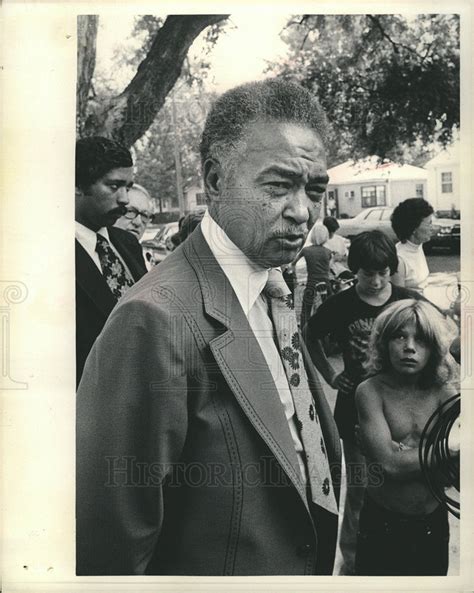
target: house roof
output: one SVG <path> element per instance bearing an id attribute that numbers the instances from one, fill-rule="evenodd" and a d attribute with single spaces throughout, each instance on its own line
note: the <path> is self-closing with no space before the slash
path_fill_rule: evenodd
<path id="1" fill-rule="evenodd" d="M 421 180 L 426 180 L 428 175 L 425 169 L 406 164 L 402 165 L 390 162 L 378 163 L 377 157 L 373 156 L 362 160 L 356 161 L 349 160 L 328 170 L 328 174 L 330 178 L 329 185 L 334 185 L 376 181 Z"/>
<path id="2" fill-rule="evenodd" d="M 460 156 L 460 150 L 459 141 L 455 141 L 454 143 L 443 150 L 437 155 L 428 161 L 424 166 L 428 168 L 431 167 L 448 165 L 455 164 L 455 163 L 459 164 Z"/>

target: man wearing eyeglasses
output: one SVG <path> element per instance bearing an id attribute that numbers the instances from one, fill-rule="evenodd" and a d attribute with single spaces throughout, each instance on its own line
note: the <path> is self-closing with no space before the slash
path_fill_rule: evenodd
<path id="1" fill-rule="evenodd" d="M 114 226 L 127 231 L 132 234 L 140 241 L 149 222 L 150 222 L 153 212 L 151 197 L 145 188 L 135 182 L 128 192 L 128 198 L 129 202 L 124 215 L 118 219 Z"/>
<path id="2" fill-rule="evenodd" d="M 130 203 L 129 191 L 133 185 L 133 162 L 129 150 L 118 142 L 98 136 L 81 139 L 76 143 L 75 213 L 76 263 L 76 382 L 79 383 L 87 356 L 113 308 L 127 289 L 147 272 L 138 239 L 122 229 L 111 226 L 127 212 Z"/>

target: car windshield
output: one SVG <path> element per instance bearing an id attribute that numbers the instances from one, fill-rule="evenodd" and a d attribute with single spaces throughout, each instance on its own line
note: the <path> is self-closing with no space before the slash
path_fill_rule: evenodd
<path id="1" fill-rule="evenodd" d="M 165 227 L 164 232 L 160 238 L 165 239 L 172 235 L 178 231 L 179 227 L 178 223 L 175 223 L 171 224 L 167 227 Z"/>
<path id="2" fill-rule="evenodd" d="M 166 233 L 167 226 L 163 226 L 157 233 L 155 237 L 154 236 L 154 241 L 161 241 L 164 237 L 165 231 Z"/>
<path id="3" fill-rule="evenodd" d="M 157 228 L 155 227 L 156 228 L 151 227 L 146 229 L 141 239 L 141 242 L 148 241 L 154 239 L 156 236 L 157 232 L 159 232 Z"/>
<path id="4" fill-rule="evenodd" d="M 448 225 L 453 226 L 451 225 L 455 224 L 455 220 L 449 218 L 436 216 L 436 214 L 432 214 L 432 224 L 437 224 Z"/>
<path id="5" fill-rule="evenodd" d="M 375 210 L 373 210 L 367 213 L 366 218 L 366 220 L 372 220 L 370 221 L 376 220 L 380 220 L 381 212 L 381 210 L 377 209 Z"/>

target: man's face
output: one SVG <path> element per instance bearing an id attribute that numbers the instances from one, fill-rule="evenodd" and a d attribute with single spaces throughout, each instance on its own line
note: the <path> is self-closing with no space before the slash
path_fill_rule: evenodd
<path id="1" fill-rule="evenodd" d="M 392 368 L 398 373 L 405 376 L 411 376 L 421 372 L 425 367 L 429 360 L 431 353 L 431 348 L 420 336 L 415 323 L 409 323 L 403 327 L 389 340 L 388 349 L 389 358 Z"/>
<path id="2" fill-rule="evenodd" d="M 96 231 L 101 228 L 112 225 L 125 213 L 126 207 L 129 203 L 128 192 L 133 183 L 133 171 L 132 167 L 125 167 L 113 169 L 108 172 L 102 177 L 95 181 L 92 185 L 85 189 L 76 188 L 76 199 L 75 210 L 76 220 L 92 230 Z"/>
<path id="3" fill-rule="evenodd" d="M 285 123 L 255 123 L 249 125 L 243 136 L 244 146 L 239 145 L 234 154 L 229 171 L 220 170 L 216 193 L 211 198 L 211 214 L 224 229 L 229 237 L 249 259 L 263 267 L 274 267 L 291 262 L 302 247 L 308 232 L 319 216 L 320 204 L 328 182 L 325 154 L 321 139 L 311 128 Z"/>
<path id="4" fill-rule="evenodd" d="M 361 294 L 374 297 L 380 294 L 387 286 L 390 280 L 391 275 L 390 268 L 388 267 L 382 270 L 368 270 L 361 268 L 356 273 L 358 292 Z"/>
<path id="5" fill-rule="evenodd" d="M 137 214 L 136 218 L 130 219 L 123 216 L 116 221 L 115 226 L 123 229 L 135 235 L 138 240 L 140 240 L 152 215 L 150 200 L 147 197 L 141 190 L 133 188 L 128 192 L 129 204 L 128 202 L 127 211 Z"/>

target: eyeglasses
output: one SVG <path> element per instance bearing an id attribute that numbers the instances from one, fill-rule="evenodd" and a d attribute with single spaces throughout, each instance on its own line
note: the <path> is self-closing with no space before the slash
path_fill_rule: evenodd
<path id="1" fill-rule="evenodd" d="M 147 212 L 136 210 L 138 209 L 131 207 L 133 208 L 128 208 L 125 214 L 124 215 L 125 218 L 132 220 L 136 218 L 136 217 L 140 215 L 143 222 L 147 223 L 151 220 L 152 216 L 152 215 Z"/>

